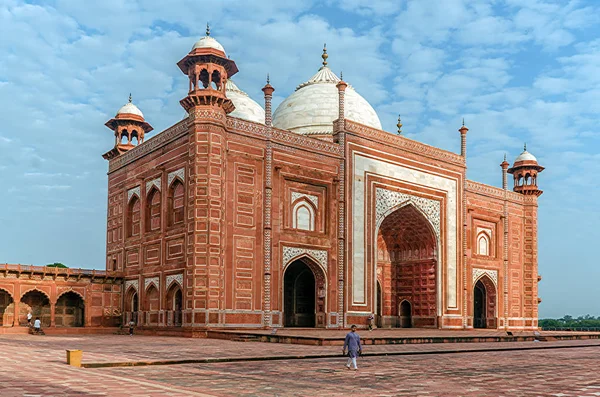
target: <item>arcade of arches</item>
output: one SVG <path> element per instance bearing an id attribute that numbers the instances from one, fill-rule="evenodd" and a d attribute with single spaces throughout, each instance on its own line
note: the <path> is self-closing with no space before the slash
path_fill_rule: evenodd
<path id="1" fill-rule="evenodd" d="M 154 284 L 150 284 L 146 290 L 142 301 L 141 302 L 137 290 L 132 287 L 128 288 L 125 294 L 124 305 L 124 323 L 126 324 L 132 321 L 136 324 L 146 326 L 157 326 L 162 323 L 167 326 L 182 327 L 182 320 L 183 296 L 181 286 L 174 282 L 167 291 L 164 303 L 165 310 L 160 310 L 160 295 L 158 290 Z"/>
<path id="2" fill-rule="evenodd" d="M 412 205 L 406 205 L 389 214 L 382 222 L 377 237 L 377 267 L 378 291 L 377 301 L 378 326 L 386 327 L 437 327 L 437 253 L 436 236 L 429 222 L 421 212 Z"/>
<path id="3" fill-rule="evenodd" d="M 52 305 L 47 295 L 43 292 L 39 290 L 31 290 L 25 293 L 19 301 L 18 308 L 18 315 L 15 320 L 15 303 L 12 296 L 6 290 L 0 289 L 0 318 L 2 326 L 27 325 L 27 315 L 30 311 L 33 319 L 39 318 L 43 327 L 51 327 L 54 318 L 54 325 L 58 327 L 80 327 L 84 326 L 85 317 L 84 314 L 84 302 L 81 296 L 74 292 L 70 291 L 63 294 L 58 298 L 56 304 Z"/>

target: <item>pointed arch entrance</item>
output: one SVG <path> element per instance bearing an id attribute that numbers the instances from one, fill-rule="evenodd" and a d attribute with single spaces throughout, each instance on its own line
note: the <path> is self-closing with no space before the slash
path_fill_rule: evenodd
<path id="1" fill-rule="evenodd" d="M 19 313 L 19 323 L 26 323 L 27 312 L 31 311 L 33 320 L 39 317 L 42 327 L 49 327 L 51 324 L 51 310 L 50 299 L 46 294 L 39 290 L 34 289 L 27 292 L 20 298 Z"/>
<path id="2" fill-rule="evenodd" d="M 430 222 L 421 211 L 410 202 L 394 210 L 385 217 L 380 224 L 377 236 L 377 274 L 382 286 L 382 327 L 400 327 L 409 325 L 413 327 L 425 327 L 434 328 L 438 326 L 438 298 L 437 294 L 438 278 L 437 236 Z M 404 308 L 401 302 L 406 302 Z M 405 311 L 410 309 L 410 315 Z"/>
<path id="3" fill-rule="evenodd" d="M 14 322 L 14 301 L 12 295 L 7 291 L 3 289 L 0 289 L 0 326 L 12 326 Z"/>
<path id="4" fill-rule="evenodd" d="M 284 324 L 285 327 L 316 327 L 325 326 L 325 318 L 324 314 L 325 302 L 325 278 L 323 273 L 319 266 L 309 257 L 302 257 L 291 262 L 285 269 L 283 282 Z"/>
<path id="5" fill-rule="evenodd" d="M 495 329 L 497 328 L 496 305 L 496 288 L 492 280 L 486 275 L 485 275 L 475 281 L 473 295 L 473 328 L 484 328 Z"/>
<path id="6" fill-rule="evenodd" d="M 139 301 L 138 297 L 138 293 L 134 287 L 129 287 L 125 295 L 124 307 L 125 319 L 125 325 L 132 321 L 137 324 L 138 322 Z"/>
<path id="7" fill-rule="evenodd" d="M 166 304 L 167 310 L 167 324 L 173 326 L 178 327 L 182 326 L 182 292 L 180 287 L 178 283 L 173 283 L 169 289 L 167 293 L 167 300 Z"/>
<path id="8" fill-rule="evenodd" d="M 84 327 L 84 316 L 85 306 L 83 298 L 78 294 L 72 291 L 68 291 L 60 296 L 56 303 L 55 310 L 55 325 L 58 327 Z"/>

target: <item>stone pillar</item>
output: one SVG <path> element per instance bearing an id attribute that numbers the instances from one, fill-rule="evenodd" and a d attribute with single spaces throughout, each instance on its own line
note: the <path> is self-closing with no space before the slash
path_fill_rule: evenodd
<path id="1" fill-rule="evenodd" d="M 463 275 L 462 279 L 463 287 L 463 328 L 468 328 L 468 323 L 467 319 L 468 315 L 468 300 L 469 292 L 467 288 L 468 284 L 468 268 L 467 243 L 467 229 L 468 225 L 467 212 L 467 201 L 466 197 L 467 183 L 466 149 L 466 135 L 469 130 L 464 124 L 464 118 L 462 126 L 458 131 L 461 133 L 461 156 L 464 158 L 465 164 L 463 176 L 462 197 L 462 211 L 463 227 L 462 240 L 463 262 Z"/>
<path id="2" fill-rule="evenodd" d="M 13 326 L 19 326 L 19 318 L 20 302 L 17 296 L 16 300 L 15 298 L 13 298 L 14 306 L 14 313 Z"/>
<path id="3" fill-rule="evenodd" d="M 263 303 L 263 326 L 268 329 L 272 326 L 271 303 L 271 271 L 272 249 L 272 176 L 273 172 L 272 161 L 272 144 L 271 140 L 272 130 L 272 113 L 271 102 L 274 89 L 270 84 L 268 74 L 267 76 L 267 83 L 263 88 L 265 103 L 265 124 L 267 128 L 267 137 L 265 155 L 265 176 L 264 199 L 264 219 L 263 240 L 264 248 L 263 252 L 264 256 L 264 280 Z"/>
<path id="4" fill-rule="evenodd" d="M 345 133 L 345 91 L 348 85 L 342 79 L 337 85 L 339 97 L 338 121 L 337 125 L 338 143 L 342 149 L 342 157 L 339 164 L 338 205 L 338 298 L 338 309 L 337 325 L 341 328 L 345 326 L 344 298 L 345 281 L 344 277 L 345 273 L 345 184 L 345 168 L 346 164 L 345 159 L 346 146 Z"/>
<path id="5" fill-rule="evenodd" d="M 52 302 L 50 304 L 50 312 L 51 316 L 50 321 L 50 325 L 51 327 L 55 327 L 56 325 L 55 321 L 55 317 L 56 303 Z"/>

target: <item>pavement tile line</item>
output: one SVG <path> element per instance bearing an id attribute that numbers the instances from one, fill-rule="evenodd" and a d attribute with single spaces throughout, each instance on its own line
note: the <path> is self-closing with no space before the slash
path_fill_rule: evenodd
<path id="1" fill-rule="evenodd" d="M 239 362 L 262 361 L 301 360 L 339 358 L 343 356 L 339 354 L 313 354 L 309 355 L 282 355 L 251 357 L 190 359 L 174 360 L 143 361 L 117 362 L 82 363 L 81 366 L 85 368 L 129 367 L 163 365 L 198 364 L 221 363 Z M 539 350 L 562 349 L 589 347 L 600 347 L 600 343 L 598 344 L 575 345 L 569 346 L 526 346 L 520 347 L 464 349 L 418 351 L 377 352 L 373 353 L 364 353 L 362 357 L 393 356 L 426 355 L 456 354 L 465 353 L 489 352 L 512 351 Z"/>

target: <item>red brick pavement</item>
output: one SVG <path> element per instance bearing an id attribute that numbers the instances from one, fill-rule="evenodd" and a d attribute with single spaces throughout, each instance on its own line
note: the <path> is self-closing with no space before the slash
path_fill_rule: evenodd
<path id="1" fill-rule="evenodd" d="M 206 357 L 255 357 L 272 355 L 339 354 L 339 347 L 308 346 L 199 339 L 107 335 L 89 336 L 42 336 L 15 335 L 0 337 L 0 397 L 25 396 L 193 396 L 209 395 L 286 396 L 357 395 L 391 396 L 416 395 L 441 396 L 600 396 L 600 380 L 598 360 L 600 347 L 591 347 L 599 341 L 571 341 L 567 342 L 403 345 L 368 346 L 367 352 L 440 352 L 456 349 L 532 346 L 589 346 L 568 349 L 488 352 L 378 357 L 364 357 L 359 361 L 360 370 L 356 373 L 344 370 L 342 357 L 321 359 L 176 365 L 123 368 L 76 368 L 65 365 L 65 349 L 80 348 L 84 351 L 84 361 L 122 361 Z"/>

